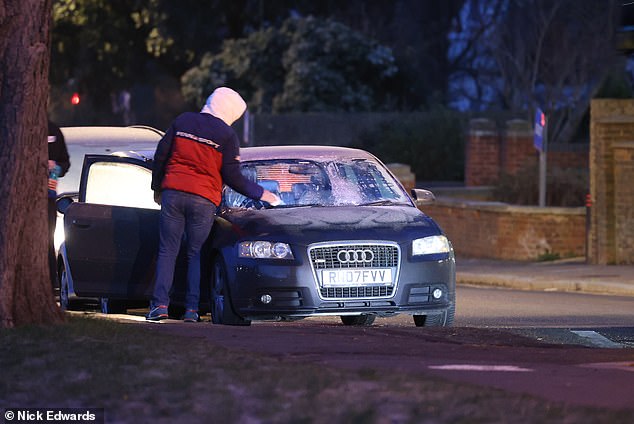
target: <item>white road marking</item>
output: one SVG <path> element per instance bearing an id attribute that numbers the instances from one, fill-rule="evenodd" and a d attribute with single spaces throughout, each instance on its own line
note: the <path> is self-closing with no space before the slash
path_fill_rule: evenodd
<path id="1" fill-rule="evenodd" d="M 600 334 L 594 331 L 570 331 L 579 336 L 584 338 L 589 339 L 592 344 L 598 347 L 607 348 L 623 348 L 624 346 L 618 343 L 616 343 Z"/>
<path id="2" fill-rule="evenodd" d="M 506 365 L 486 365 L 464 364 L 449 364 L 445 365 L 428 366 L 429 369 L 446 370 L 471 371 L 500 372 L 530 372 L 534 371 L 533 369 L 518 367 L 520 366 Z"/>
<path id="3" fill-rule="evenodd" d="M 589 368 L 614 369 L 627 371 L 634 372 L 634 362 L 609 362 L 607 363 L 593 363 L 583 364 L 579 365 L 580 367 Z"/>

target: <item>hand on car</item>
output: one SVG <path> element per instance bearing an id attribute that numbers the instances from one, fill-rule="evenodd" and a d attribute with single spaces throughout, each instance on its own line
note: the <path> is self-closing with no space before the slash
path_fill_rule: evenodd
<path id="1" fill-rule="evenodd" d="M 273 193 L 265 189 L 260 199 L 261 200 L 268 203 L 272 206 L 277 206 L 283 204 L 283 203 L 280 197 Z"/>

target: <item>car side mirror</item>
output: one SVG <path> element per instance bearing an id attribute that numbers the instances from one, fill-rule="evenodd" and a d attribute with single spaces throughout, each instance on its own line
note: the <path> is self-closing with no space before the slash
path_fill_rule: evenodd
<path id="1" fill-rule="evenodd" d="M 421 206 L 427 204 L 433 203 L 435 200 L 435 195 L 431 191 L 423 189 L 412 189 L 411 192 L 412 198 L 417 206 Z"/>
<path id="2" fill-rule="evenodd" d="M 56 208 L 59 213 L 64 214 L 70 205 L 76 201 L 78 197 L 78 193 L 63 193 L 58 196 L 56 200 Z"/>

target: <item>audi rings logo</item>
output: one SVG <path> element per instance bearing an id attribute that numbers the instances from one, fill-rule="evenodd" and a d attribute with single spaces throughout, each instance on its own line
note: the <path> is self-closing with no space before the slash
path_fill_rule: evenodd
<path id="1" fill-rule="evenodd" d="M 368 249 L 363 250 L 342 250 L 337 253 L 337 258 L 340 263 L 368 263 L 373 261 L 374 255 L 372 251 Z"/>

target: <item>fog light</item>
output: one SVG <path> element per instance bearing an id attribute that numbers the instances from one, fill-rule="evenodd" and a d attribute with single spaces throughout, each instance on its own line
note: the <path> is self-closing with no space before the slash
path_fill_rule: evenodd
<path id="1" fill-rule="evenodd" d="M 272 299 L 272 297 L 268 294 L 263 294 L 260 299 L 263 304 L 267 304 L 271 303 Z"/>
<path id="2" fill-rule="evenodd" d="M 433 290 L 432 295 L 434 299 L 440 299 L 442 297 L 443 293 L 441 289 L 436 288 L 436 289 Z"/>

